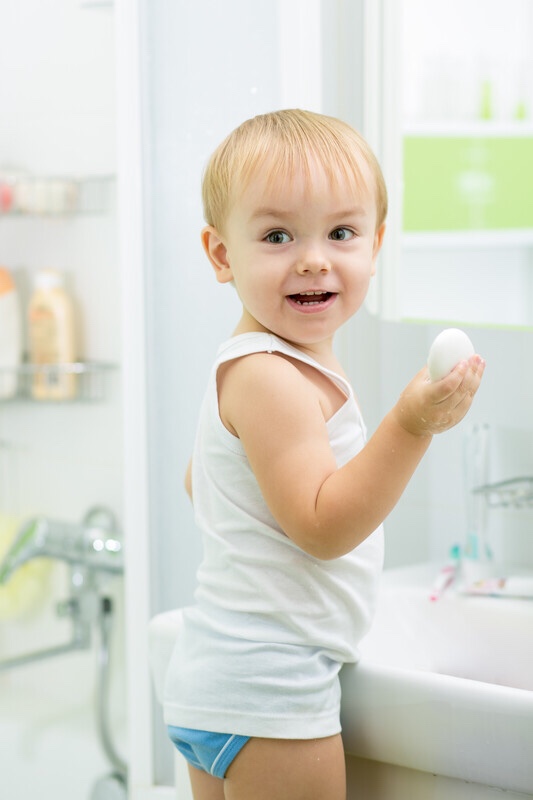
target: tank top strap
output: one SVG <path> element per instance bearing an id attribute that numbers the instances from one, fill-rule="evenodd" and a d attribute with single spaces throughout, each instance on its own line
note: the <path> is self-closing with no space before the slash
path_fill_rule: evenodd
<path id="1" fill-rule="evenodd" d="M 216 359 L 215 370 L 223 363 L 243 356 L 261 352 L 274 353 L 281 353 L 293 359 L 300 361 L 313 367 L 334 381 L 349 398 L 353 397 L 353 392 L 349 383 L 344 377 L 322 365 L 310 356 L 273 334 L 265 332 L 252 332 L 238 335 L 228 340 L 220 346 Z"/>

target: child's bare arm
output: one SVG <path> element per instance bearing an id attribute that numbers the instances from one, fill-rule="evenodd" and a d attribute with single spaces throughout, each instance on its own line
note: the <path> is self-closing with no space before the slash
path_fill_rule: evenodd
<path id="1" fill-rule="evenodd" d="M 232 363 L 225 373 L 220 395 L 221 415 L 226 425 L 240 437 L 263 494 L 272 514 L 286 534 L 307 553 L 322 559 L 336 558 L 350 551 L 374 531 L 395 506 L 435 433 L 449 429 L 461 420 L 469 408 L 482 376 L 484 364 L 477 355 L 459 366 L 446 378 L 436 383 L 427 382 L 427 370 L 423 369 L 411 382 L 361 452 L 341 468 L 337 467 L 328 439 L 324 417 L 317 394 L 310 383 L 293 364 L 284 359 L 265 354 L 256 354 Z"/>

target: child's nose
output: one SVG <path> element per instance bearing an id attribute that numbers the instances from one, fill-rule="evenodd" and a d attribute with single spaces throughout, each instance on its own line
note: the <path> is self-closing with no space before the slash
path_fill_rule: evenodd
<path id="1" fill-rule="evenodd" d="M 331 264 L 321 248 L 314 246 L 308 246 L 303 248 L 297 263 L 297 272 L 300 274 L 317 274 L 323 272 L 329 272 L 331 268 Z"/>

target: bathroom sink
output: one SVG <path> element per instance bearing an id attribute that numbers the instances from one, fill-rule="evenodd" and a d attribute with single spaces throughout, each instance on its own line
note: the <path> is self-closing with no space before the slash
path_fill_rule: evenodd
<path id="1" fill-rule="evenodd" d="M 432 582 L 438 572 L 438 567 L 423 565 L 384 572 L 379 606 L 371 632 L 363 642 L 361 648 L 365 658 L 395 666 L 421 670 L 533 691 L 533 600 L 470 596 L 449 589 L 436 601 L 429 601 Z"/>
<path id="2" fill-rule="evenodd" d="M 434 603 L 428 599 L 438 568 L 432 564 L 385 571 L 377 612 L 371 631 L 361 644 L 361 659 L 358 664 L 345 666 L 341 672 L 343 741 L 347 754 L 515 792 L 533 794 L 533 601 L 460 596 L 449 590 Z M 165 672 L 181 621 L 181 610 L 161 613 L 150 622 L 150 661 L 156 694 L 161 702 Z"/>
<path id="3" fill-rule="evenodd" d="M 361 644 L 361 661 L 356 665 L 345 666 L 341 675 L 343 690 L 343 733 L 346 751 L 354 755 L 518 792 L 533 792 L 533 601 L 502 598 L 464 596 L 449 590 L 433 603 L 428 597 L 438 569 L 433 564 L 385 571 L 376 617 L 371 631 Z"/>

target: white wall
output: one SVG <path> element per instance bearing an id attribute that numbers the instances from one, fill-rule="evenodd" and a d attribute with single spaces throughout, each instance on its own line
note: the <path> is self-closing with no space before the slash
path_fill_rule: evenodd
<path id="1" fill-rule="evenodd" d="M 484 380 L 467 418 L 453 430 L 436 437 L 401 500 L 386 522 L 386 564 L 391 567 L 430 559 L 446 561 L 451 545 L 466 543 L 467 523 L 464 460 L 464 438 L 470 426 L 479 423 L 488 423 L 492 431 L 489 442 L 489 481 L 493 481 L 533 474 L 533 374 L 528 367 L 533 346 L 533 331 L 474 327 L 466 328 L 476 348 L 487 361 Z M 425 362 L 431 342 L 445 324 L 417 324 L 382 322 L 363 311 L 348 334 L 354 343 L 354 357 L 350 373 L 371 433 L 413 375 Z M 495 510 L 488 514 L 489 536 L 496 557 L 505 562 L 533 566 L 533 511 Z"/>
<path id="2" fill-rule="evenodd" d="M 112 8 L 85 9 L 75 0 L 24 0 L 1 4 L 0 93 L 0 171 L 17 167 L 39 177 L 113 175 L 115 168 L 115 133 L 114 24 Z M 119 370 L 111 378 L 104 403 L 55 405 L 24 402 L 4 403 L 0 408 L 0 516 L 9 513 L 21 519 L 37 512 L 76 522 L 94 502 L 108 504 L 120 517 L 122 508 L 121 405 Z M 95 649 L 0 674 L 1 733 L 0 768 L 8 795 L 26 800 L 36 795 L 59 798 L 86 797 L 95 778 L 109 769 L 96 738 L 93 706 L 97 655 Z M 68 219 L 7 217 L 0 220 L 0 263 L 13 270 L 25 309 L 34 271 L 45 266 L 63 270 L 76 305 L 80 357 L 118 364 L 121 350 L 115 216 L 112 195 L 108 214 Z M 4 612 L 0 622 L 0 658 L 66 642 L 70 636 L 69 623 L 56 617 L 55 604 L 68 596 L 67 570 L 58 564 L 42 587 L 23 583 L 28 577 L 0 588 Z M 16 615 L 15 588 L 22 593 L 35 589 L 35 606 L 22 616 Z M 115 722 L 124 717 L 123 680 L 114 680 Z M 110 586 L 121 611 L 120 581 Z M 121 659 L 121 634 L 115 638 L 115 654 Z"/>

